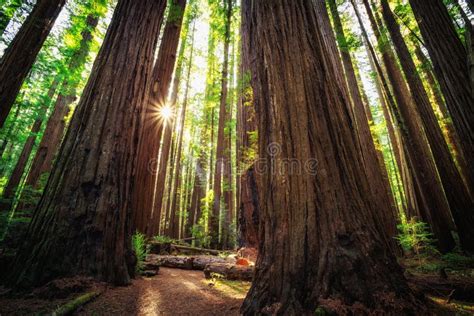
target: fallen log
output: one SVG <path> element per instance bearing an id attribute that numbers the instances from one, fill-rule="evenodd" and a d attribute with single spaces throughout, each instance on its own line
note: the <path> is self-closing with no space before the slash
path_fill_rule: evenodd
<path id="1" fill-rule="evenodd" d="M 214 274 L 218 274 L 224 277 L 225 279 L 232 280 L 251 281 L 253 277 L 254 273 L 254 266 L 245 266 L 227 263 L 213 263 L 206 265 L 204 271 L 205 277 L 208 279 L 212 278 Z"/>
<path id="2" fill-rule="evenodd" d="M 148 255 L 144 263 L 144 267 L 148 270 L 154 270 L 150 268 L 153 267 L 161 266 L 165 267 L 182 269 L 191 270 L 204 270 L 207 264 L 218 263 L 229 263 L 229 260 L 233 263 L 236 261 L 232 259 L 225 259 L 219 257 L 213 256 L 181 256 L 159 255 L 152 254 Z"/>
<path id="3" fill-rule="evenodd" d="M 157 255 L 153 256 L 153 257 L 156 262 L 163 267 L 175 268 L 189 270 L 193 270 L 193 260 L 191 257 L 183 256 L 173 256 L 167 255 L 161 256 L 162 255 L 155 256 Z M 154 259 L 147 259 L 148 263 Z"/>
<path id="4" fill-rule="evenodd" d="M 53 316 L 57 316 L 70 315 L 80 307 L 84 305 L 92 300 L 97 297 L 100 293 L 101 292 L 97 292 L 93 291 L 95 292 L 84 293 L 86 294 L 81 295 L 56 309 L 52 314 Z"/>

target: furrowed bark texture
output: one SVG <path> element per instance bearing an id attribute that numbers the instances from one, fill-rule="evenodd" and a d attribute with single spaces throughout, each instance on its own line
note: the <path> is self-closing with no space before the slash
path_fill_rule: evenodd
<path id="1" fill-rule="evenodd" d="M 257 262 L 255 279 L 241 310 L 245 314 L 266 313 L 282 315 L 313 314 L 317 306 L 343 313 L 384 312 L 413 312 L 417 304 L 392 253 L 387 250 L 383 238 L 375 227 L 374 210 L 367 181 L 362 169 L 363 160 L 354 142 L 346 112 L 348 101 L 337 82 L 329 50 L 325 43 L 312 1 L 283 1 L 244 0 L 242 4 L 245 29 L 250 39 L 252 82 L 259 130 L 259 158 L 266 162 L 267 169 L 257 175 L 263 239 Z M 298 172 L 286 169 L 284 163 L 289 159 L 300 161 L 302 169 Z M 281 144 L 276 150 L 269 150 L 268 144 Z"/>
<path id="2" fill-rule="evenodd" d="M 38 2 L 5 52 L 0 61 L 0 128 L 2 127 L 7 117 L 19 91 L 37 56 L 66 0 L 38 0 Z"/>
<path id="3" fill-rule="evenodd" d="M 131 247 L 131 198 L 142 115 L 151 82 L 154 51 L 165 7 L 166 1 L 146 0 L 119 0 L 103 44 L 93 67 L 90 78 L 84 90 L 45 190 L 30 225 L 27 240 L 14 262 L 11 281 L 18 286 L 38 285 L 56 277 L 84 274 L 119 285 L 128 284 L 133 273 L 136 260 Z"/>
<path id="4" fill-rule="evenodd" d="M 365 108 L 359 88 L 347 42 L 337 8 L 335 0 L 329 0 L 329 5 L 334 23 L 334 27 L 339 43 L 339 49 L 344 67 L 346 80 L 352 102 L 355 122 L 357 129 L 367 178 L 371 183 L 370 188 L 377 211 L 376 215 L 379 219 L 381 231 L 386 237 L 387 244 L 393 249 L 398 249 L 395 238 L 397 234 L 397 220 L 398 216 L 395 203 L 388 179 L 383 176 L 382 167 L 386 173 L 385 164 L 381 166 L 370 129 L 368 121 L 368 113 L 366 113 Z"/>

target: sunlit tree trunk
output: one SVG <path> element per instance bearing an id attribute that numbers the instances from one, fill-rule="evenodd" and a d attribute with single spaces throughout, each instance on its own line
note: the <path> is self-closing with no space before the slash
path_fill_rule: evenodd
<path id="1" fill-rule="evenodd" d="M 335 0 L 328 1 L 334 23 L 334 27 L 339 44 L 339 51 L 341 55 L 350 97 L 352 101 L 354 117 L 362 152 L 365 172 L 367 177 L 371 182 L 370 189 L 372 193 L 373 199 L 377 206 L 377 212 L 375 215 L 380 217 L 380 222 L 379 226 L 383 235 L 386 235 L 387 244 L 394 249 L 398 249 L 395 238 L 397 234 L 397 220 L 398 216 L 395 203 L 388 178 L 383 176 L 386 171 L 385 163 L 381 166 L 379 158 L 377 154 L 373 138 L 371 134 L 366 111 L 358 85 L 352 60 L 347 42 L 337 8 Z"/>
<path id="2" fill-rule="evenodd" d="M 385 34 L 380 31 L 379 26 L 371 9 L 368 0 L 363 0 L 373 31 L 377 38 L 381 52 L 384 65 L 393 90 L 393 94 L 397 103 L 397 107 L 393 109 L 400 124 L 400 131 L 404 139 L 404 143 L 407 148 L 408 159 L 413 163 L 413 170 L 420 186 L 420 189 L 428 205 L 427 213 L 425 218 L 429 223 L 437 240 L 438 248 L 444 252 L 451 250 L 455 245 L 454 240 L 451 234 L 452 220 L 450 216 L 450 210 L 429 146 L 426 141 L 420 117 L 415 108 L 414 103 L 402 74 L 396 62 L 395 57 Z"/>
<path id="3" fill-rule="evenodd" d="M 141 124 L 150 86 L 152 82 L 153 59 L 166 1 L 148 0 L 119 0 L 102 46 L 95 62 L 89 79 L 73 117 L 53 170 L 28 230 L 28 237 L 12 265 L 10 281 L 18 286 L 39 285 L 57 277 L 82 274 L 119 285 L 128 284 L 134 273 L 136 259 L 131 247 L 131 217 L 135 167 Z"/>
<path id="4" fill-rule="evenodd" d="M 252 286 L 241 309 L 242 314 L 252 315 L 259 313 L 282 315 L 313 314 L 318 307 L 338 313 L 364 314 L 369 312 L 410 313 L 417 309 L 415 300 L 392 253 L 386 249 L 386 244 L 375 225 L 374 210 L 367 180 L 362 169 L 363 159 L 353 139 L 346 113 L 349 101 L 342 92 L 332 65 L 331 53 L 326 44 L 312 2 L 303 0 L 287 1 L 282 0 L 268 1 L 244 0 L 242 6 L 245 30 L 250 39 L 252 82 L 256 112 L 258 116 L 259 157 L 268 167 L 257 175 L 260 210 L 262 217 L 262 241 Z M 289 159 L 299 161 L 302 169 L 297 173 L 285 168 L 284 163 Z M 377 298 L 390 297 L 390 301 Z"/>
<path id="5" fill-rule="evenodd" d="M 147 226 L 155 223 L 149 221 L 152 218 L 159 218 L 159 214 L 153 215 L 155 202 L 161 198 L 162 194 L 156 194 L 156 189 L 159 184 L 157 178 L 161 176 L 162 171 L 158 163 L 158 157 L 162 136 L 168 136 L 171 119 L 163 117 L 162 108 L 172 108 L 174 104 L 169 104 L 167 101 L 168 93 L 172 80 L 173 71 L 175 67 L 176 58 L 184 12 L 186 5 L 186 0 L 174 0 L 170 2 L 169 13 L 163 33 L 157 59 L 153 71 L 153 84 L 150 93 L 150 101 L 146 108 L 145 117 L 141 130 L 141 136 L 145 141 L 142 142 L 138 151 L 138 155 L 139 159 L 137 167 L 136 181 L 141 186 L 137 186 L 133 196 L 134 210 L 134 229 L 144 233 L 155 233 L 150 227 L 147 231 Z"/>
<path id="6" fill-rule="evenodd" d="M 66 0 L 38 0 L 34 8 L 5 52 L 0 61 L 0 128 L 3 127 L 4 123 L 19 92 L 21 87 L 49 33 Z"/>
<path id="7" fill-rule="evenodd" d="M 237 108 L 237 175 L 238 201 L 237 205 L 238 211 L 237 219 L 238 223 L 239 241 L 239 246 L 254 248 L 258 248 L 259 236 L 258 230 L 259 224 L 259 218 L 258 197 L 255 172 L 255 157 L 257 153 L 257 125 L 255 109 L 253 101 L 253 92 L 250 83 L 250 78 L 249 33 L 242 31 L 247 28 L 244 24 L 248 22 L 245 18 L 241 18 L 241 57 L 239 79 L 240 83 L 239 100 Z"/>
<path id="8" fill-rule="evenodd" d="M 401 66 L 403 70 L 412 94 L 417 111 L 420 115 L 429 144 L 447 197 L 458 232 L 461 244 L 464 250 L 473 251 L 474 249 L 474 218 L 474 202 L 467 189 L 451 155 L 432 107 L 427 93 L 424 87 L 415 65 L 387 0 L 381 0 L 382 8 L 382 12 L 400 61 Z"/>
<path id="9" fill-rule="evenodd" d="M 228 78 L 229 59 L 230 33 L 231 28 L 233 0 L 224 0 L 224 9 L 226 13 L 224 43 L 224 60 L 222 68 L 222 77 L 218 125 L 216 149 L 216 157 L 214 175 L 214 181 L 213 185 L 214 199 L 212 207 L 212 211 L 209 217 L 210 241 L 211 248 L 217 248 L 221 242 L 219 234 L 222 191 L 222 177 L 225 166 L 225 126 L 227 115 Z"/>
<path id="10" fill-rule="evenodd" d="M 455 127 L 460 140 L 460 144 L 469 169 L 466 176 L 470 185 L 474 184 L 474 93 L 471 88 L 469 71 L 468 67 L 469 63 L 467 51 L 460 39 L 457 33 L 447 9 L 442 0 L 433 0 L 428 2 L 421 0 L 410 0 L 409 2 L 412 8 L 428 51 L 434 66 L 434 71 L 443 93 Z"/>

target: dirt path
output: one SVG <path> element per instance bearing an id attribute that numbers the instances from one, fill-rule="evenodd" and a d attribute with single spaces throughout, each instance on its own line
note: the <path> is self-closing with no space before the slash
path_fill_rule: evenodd
<path id="1" fill-rule="evenodd" d="M 239 315 L 239 309 L 245 295 L 241 288 L 219 283 L 215 284 L 205 279 L 202 271 L 195 271 L 161 268 L 159 274 L 152 278 L 142 278 L 133 281 L 132 285 L 126 287 L 110 288 L 98 298 L 78 311 L 75 315 L 204 315 Z"/>

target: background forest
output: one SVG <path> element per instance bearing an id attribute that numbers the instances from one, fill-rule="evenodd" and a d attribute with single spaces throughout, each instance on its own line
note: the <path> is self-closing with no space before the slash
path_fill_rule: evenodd
<path id="1" fill-rule="evenodd" d="M 363 209 L 352 227 L 346 224 L 353 215 L 315 216 L 348 231 L 370 231 L 377 245 L 360 237 L 358 251 L 375 260 L 364 264 L 377 266 L 376 261 L 397 264 L 393 253 L 403 265 L 419 272 L 446 274 L 446 269 L 461 279 L 473 267 L 474 237 L 473 103 L 474 99 L 473 1 L 461 0 L 361 0 L 298 1 L 280 6 L 288 19 L 263 14 L 265 6 L 242 0 L 135 0 L 73 0 L 0 0 L 0 225 L 0 270 L 12 272 L 2 277 L 6 286 L 35 287 L 59 276 L 84 273 L 115 284 L 128 284 L 137 263 L 142 268 L 151 242 L 218 250 L 259 249 L 261 268 L 271 261 L 313 290 L 309 271 L 299 272 L 324 244 L 339 249 L 343 233 L 305 225 L 327 204 L 328 191 L 355 192 L 333 197 L 334 211 Z M 242 311 L 250 314 L 270 304 L 260 284 L 272 279 L 263 267 L 257 274 Z M 274 284 L 282 314 L 301 310 L 295 297 L 282 299 L 286 290 Z M 328 77 L 295 75 L 292 71 L 306 63 Z M 319 58 L 304 52 L 308 45 L 292 42 L 298 32 L 304 33 L 314 52 L 321 45 Z M 274 34 L 266 21 L 288 23 L 288 33 Z M 344 180 L 333 180 L 330 160 L 338 161 Z M 314 96 L 316 104 L 328 104 L 316 115 L 304 102 Z M 337 113 L 324 119 L 333 122 L 326 140 L 320 114 Z M 402 305 L 408 310 L 420 303 L 408 293 Z M 300 261 L 290 268 L 282 258 L 292 254 Z M 346 269 L 342 259 L 333 265 L 336 274 Z M 328 146 L 335 149 L 333 157 L 318 151 Z M 301 136 L 298 131 L 314 128 L 315 135 Z M 275 61 L 299 66 L 279 69 Z M 368 287 L 352 295 L 358 297 L 375 289 Z M 64 258 L 64 264 L 54 263 L 52 257 Z M 374 250 L 383 244 L 383 258 Z M 308 236 L 318 236 L 313 245 Z M 373 275 L 384 275 L 383 267 Z M 282 95 L 276 87 L 286 87 Z M 319 91 L 318 97 L 307 91 Z"/>

